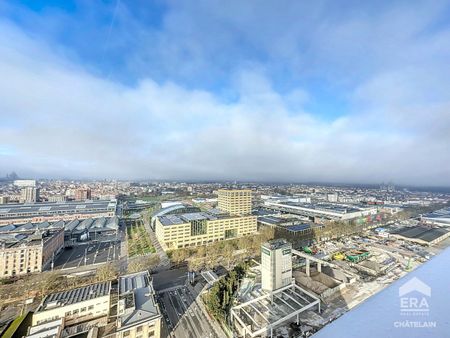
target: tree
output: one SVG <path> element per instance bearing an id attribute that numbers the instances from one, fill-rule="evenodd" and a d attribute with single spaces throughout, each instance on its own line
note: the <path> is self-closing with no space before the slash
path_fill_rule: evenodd
<path id="1" fill-rule="evenodd" d="M 104 281 L 113 279 L 117 277 L 118 273 L 117 267 L 112 264 L 111 262 L 100 267 L 96 272 L 96 280 L 99 281 Z"/>
<path id="2" fill-rule="evenodd" d="M 159 264 L 160 260 L 159 256 L 155 254 L 152 254 L 154 255 L 138 257 L 130 261 L 128 265 L 128 273 L 133 273 L 145 270 L 149 270 L 155 267 Z"/>

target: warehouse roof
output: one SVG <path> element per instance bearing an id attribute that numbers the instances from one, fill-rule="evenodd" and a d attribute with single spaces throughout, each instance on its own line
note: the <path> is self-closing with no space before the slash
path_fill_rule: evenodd
<path id="1" fill-rule="evenodd" d="M 89 231 L 110 230 L 118 230 L 119 219 L 116 215 L 112 217 L 102 217 L 97 219 L 91 218 L 83 220 L 76 219 L 71 221 L 65 221 L 61 220 L 54 222 L 48 222 L 48 221 L 37 223 L 32 223 L 30 222 L 22 224 L 11 224 L 4 226 L 0 226 L 0 233 L 23 232 L 29 232 L 35 230 L 55 229 L 64 227 L 65 231 L 72 231 L 74 230 L 80 232 L 84 231 L 85 229 L 89 229 Z"/>
<path id="2" fill-rule="evenodd" d="M 81 202 L 77 201 L 53 202 L 25 203 L 0 205 L 0 218 L 16 218 L 21 216 L 26 217 L 32 215 L 43 215 L 59 213 L 71 213 L 84 212 L 82 213 L 115 210 L 116 206 L 116 200 L 96 200 L 94 201 L 89 201 Z"/>
<path id="3" fill-rule="evenodd" d="M 427 242 L 431 242 L 438 238 L 447 234 L 449 230 L 442 228 L 431 228 L 423 226 L 414 226 L 412 227 L 406 227 L 396 231 L 392 232 L 392 234 L 401 236 L 406 238 L 415 239 L 419 239 Z"/>

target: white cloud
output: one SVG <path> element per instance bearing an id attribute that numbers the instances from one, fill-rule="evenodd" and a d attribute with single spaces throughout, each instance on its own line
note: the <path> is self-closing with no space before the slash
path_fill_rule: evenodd
<path id="1" fill-rule="evenodd" d="M 297 86 L 283 93 L 276 91 L 267 68 L 254 63 L 240 63 L 231 76 L 238 98 L 230 103 L 211 91 L 191 89 L 172 81 L 158 82 L 148 76 L 142 77 L 136 85 L 131 86 L 103 78 L 75 62 L 71 51 L 28 35 L 12 24 L 5 21 L 0 23 L 0 132 L 2 139 L 0 150 L 0 168 L 5 172 L 14 170 L 23 175 L 89 177 L 266 180 L 281 181 L 305 181 L 378 182 L 392 180 L 398 183 L 423 184 L 450 184 L 450 153 L 446 149 L 449 143 L 450 107 L 448 71 L 442 70 L 449 50 L 442 46 L 444 33 L 435 34 L 429 39 L 422 38 L 415 44 L 417 31 L 411 28 L 405 29 L 398 39 L 414 53 L 414 63 L 406 67 L 396 63 L 401 57 L 386 61 L 383 56 L 377 57 L 377 71 L 368 72 L 361 81 L 354 73 L 351 82 L 357 82 L 356 89 L 347 93 L 351 106 L 349 113 L 334 119 L 323 119 L 308 112 L 304 106 L 314 98 L 307 88 Z M 354 55 L 358 46 L 351 45 L 371 35 L 370 28 L 375 23 L 353 22 L 337 27 L 331 20 L 329 26 L 319 26 L 312 36 L 318 38 L 310 46 L 310 51 L 299 56 L 298 40 L 304 26 L 286 35 L 276 31 L 282 41 L 273 38 L 270 28 L 278 28 L 279 22 L 268 17 L 268 27 L 244 20 L 248 17 L 241 12 L 235 17 L 226 12 L 220 18 L 229 27 L 241 27 L 244 39 L 270 51 L 272 57 L 292 61 L 294 67 L 306 65 L 305 57 L 316 56 L 324 62 L 329 61 L 337 65 L 340 73 L 352 66 L 350 60 L 340 64 L 341 57 Z M 188 73 L 202 68 L 223 43 L 236 55 L 235 36 L 222 27 L 212 26 L 214 31 L 205 31 L 199 41 L 187 40 L 192 58 L 180 70 L 177 65 L 173 70 Z M 199 34 L 197 25 L 204 29 L 210 22 L 193 22 L 189 13 L 174 13 L 166 18 L 166 31 L 159 38 L 168 44 L 162 52 L 167 53 L 168 63 L 178 65 L 178 48 L 186 47 L 175 38 L 180 31 L 173 25 L 188 21 L 185 32 L 189 36 Z M 319 44 L 333 37 L 336 43 L 318 48 Z M 364 50 L 373 52 L 377 47 L 368 40 Z M 369 62 L 359 61 L 354 68 L 364 70 Z M 381 27 L 374 35 L 385 32 L 387 27 Z M 288 16 L 290 24 L 294 24 L 296 16 Z M 316 12 L 309 24 L 316 21 L 319 16 Z M 210 39 L 210 35 L 220 38 L 215 42 Z M 204 46 L 205 38 L 211 45 Z"/>

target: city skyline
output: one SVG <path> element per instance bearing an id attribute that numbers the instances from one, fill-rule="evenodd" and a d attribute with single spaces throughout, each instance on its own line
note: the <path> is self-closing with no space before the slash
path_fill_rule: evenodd
<path id="1" fill-rule="evenodd" d="M 231 1 L 225 8 L 220 2 L 139 2 L 133 7 L 121 0 L 100 4 L 64 1 L 9 1 L 0 4 L 0 88 L 2 95 L 0 102 L 0 167 L 4 173 L 15 170 L 24 177 L 213 180 L 373 183 L 394 182 L 399 185 L 450 186 L 450 154 L 447 149 L 450 142 L 450 93 L 449 70 L 450 7 L 447 1 L 429 3 L 381 2 L 374 4 L 347 3 L 343 8 L 331 2 L 309 4 L 287 1 L 284 6 L 268 1 L 261 5 Z"/>

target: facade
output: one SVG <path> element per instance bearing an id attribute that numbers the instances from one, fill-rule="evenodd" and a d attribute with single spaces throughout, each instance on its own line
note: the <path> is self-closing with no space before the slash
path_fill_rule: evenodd
<path id="1" fill-rule="evenodd" d="M 110 299 L 111 281 L 105 282 L 97 283 L 82 287 L 52 294 L 46 296 L 33 315 L 32 324 L 34 326 L 57 320 L 57 319 L 64 318 L 65 325 L 70 325 L 94 319 L 100 317 L 109 315 L 110 307 Z"/>
<path id="2" fill-rule="evenodd" d="M 53 196 L 48 196 L 47 200 L 49 201 L 47 202 L 63 202 L 67 200 L 67 197 L 64 195 L 51 195 Z"/>
<path id="3" fill-rule="evenodd" d="M 12 204 L 0 205 L 0 226 L 12 224 L 21 224 L 29 222 L 33 223 L 37 223 L 46 221 L 50 222 L 54 222 L 62 220 L 66 221 L 70 220 L 105 217 L 111 217 L 115 216 L 117 203 L 115 200 L 96 200 L 98 201 L 74 202 L 67 202 L 53 203 L 49 202 L 29 204 Z"/>
<path id="4" fill-rule="evenodd" d="M 117 309 L 116 334 L 116 338 L 157 338 L 161 337 L 161 324 L 162 316 L 155 298 L 152 282 L 148 271 L 144 271 L 119 277 L 119 297 Z"/>
<path id="5" fill-rule="evenodd" d="M 36 180 L 26 179 L 17 179 L 19 180 L 14 180 L 14 185 L 18 187 L 35 187 L 36 185 Z"/>
<path id="6" fill-rule="evenodd" d="M 29 327 L 28 331 L 28 335 L 25 336 L 25 338 L 57 338 L 61 337 L 64 325 L 64 318 L 60 318 L 52 321 L 37 325 Z"/>
<path id="7" fill-rule="evenodd" d="M 271 292 L 288 285 L 292 283 L 292 244 L 283 239 L 276 239 L 262 244 L 261 249 L 261 273 L 262 289 Z"/>
<path id="8" fill-rule="evenodd" d="M 88 188 L 80 188 L 76 189 L 75 194 L 75 199 L 76 201 L 80 201 L 91 200 L 92 196 L 91 193 L 91 189 L 87 187 Z"/>
<path id="9" fill-rule="evenodd" d="M 9 203 L 9 196 L 0 196 L 0 204 L 5 204 Z"/>
<path id="10" fill-rule="evenodd" d="M 224 189 L 220 189 L 217 191 L 218 197 L 218 209 L 219 209 L 232 215 L 247 215 L 251 214 L 252 204 L 252 199 L 251 190 L 247 189 L 238 190 Z"/>
<path id="11" fill-rule="evenodd" d="M 39 201 L 39 188 L 28 186 L 29 187 L 24 187 L 21 191 L 21 201 L 25 203 L 34 203 Z"/>
<path id="12" fill-rule="evenodd" d="M 155 224 L 155 232 L 158 239 L 167 249 L 175 249 L 203 245 L 223 240 L 230 239 L 252 234 L 257 231 L 257 216 L 218 216 L 205 212 L 199 212 L 177 215 L 172 215 L 156 217 Z"/>
<path id="13" fill-rule="evenodd" d="M 29 235 L 21 233 L 11 233 L 0 235 L 0 278 L 11 277 L 13 276 L 42 271 L 49 267 L 55 255 L 61 251 L 64 245 L 64 230 L 62 228 L 33 233 Z"/>
<path id="14" fill-rule="evenodd" d="M 338 194 L 336 193 L 329 193 L 328 195 L 327 193 L 327 198 L 328 202 L 330 202 L 334 203 L 338 202 Z"/>

